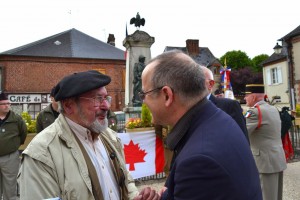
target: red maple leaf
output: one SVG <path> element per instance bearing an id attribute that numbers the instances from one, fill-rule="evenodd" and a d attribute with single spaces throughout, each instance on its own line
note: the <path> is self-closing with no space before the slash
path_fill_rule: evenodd
<path id="1" fill-rule="evenodd" d="M 129 164 L 129 171 L 134 171 L 135 169 L 135 168 L 134 164 L 137 163 L 145 162 L 144 157 L 148 154 L 145 151 L 140 149 L 139 144 L 134 144 L 132 139 L 128 145 L 124 144 L 124 152 L 125 156 L 126 164 Z"/>

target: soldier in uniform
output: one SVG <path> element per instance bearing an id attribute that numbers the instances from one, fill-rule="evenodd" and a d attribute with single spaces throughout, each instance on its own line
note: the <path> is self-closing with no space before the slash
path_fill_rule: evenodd
<path id="1" fill-rule="evenodd" d="M 53 123 L 58 116 L 59 115 L 58 108 L 58 103 L 55 101 L 54 96 L 55 87 L 53 87 L 50 94 L 51 103 L 45 108 L 41 111 L 37 117 L 36 126 L 37 133 L 39 133 L 40 132 Z"/>
<path id="2" fill-rule="evenodd" d="M 282 200 L 283 176 L 283 170 L 287 167 L 286 165 L 285 156 L 281 140 L 281 122 L 278 110 L 273 106 L 264 101 L 264 85 L 260 84 L 253 84 L 249 85 L 246 85 L 246 97 L 245 95 L 246 105 L 250 107 L 245 116 L 250 142 L 251 149 L 259 172 L 262 191 L 264 200 Z"/>

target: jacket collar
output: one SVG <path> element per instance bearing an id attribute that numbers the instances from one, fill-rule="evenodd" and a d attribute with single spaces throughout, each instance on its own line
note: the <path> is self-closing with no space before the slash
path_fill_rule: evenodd
<path id="1" fill-rule="evenodd" d="M 168 135 L 166 141 L 166 143 L 169 149 L 174 150 L 177 145 L 186 134 L 191 125 L 191 122 L 194 118 L 200 111 L 209 101 L 208 102 L 207 98 L 205 98 L 200 101 L 184 114 L 172 129 L 171 131 Z"/>

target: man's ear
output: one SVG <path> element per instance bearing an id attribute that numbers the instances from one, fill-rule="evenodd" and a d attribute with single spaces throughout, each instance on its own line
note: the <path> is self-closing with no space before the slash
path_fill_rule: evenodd
<path id="1" fill-rule="evenodd" d="M 173 90 L 168 86 L 166 86 L 162 88 L 162 90 L 165 100 L 165 106 L 169 107 L 173 102 L 174 100 L 174 95 Z"/>
<path id="2" fill-rule="evenodd" d="M 63 107 L 65 112 L 67 113 L 65 114 L 72 114 L 73 112 L 73 108 L 75 103 L 74 100 L 68 99 L 64 100 L 61 101 L 62 107 Z"/>

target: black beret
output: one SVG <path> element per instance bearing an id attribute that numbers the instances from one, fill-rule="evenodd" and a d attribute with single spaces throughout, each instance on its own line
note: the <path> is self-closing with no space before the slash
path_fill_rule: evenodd
<path id="1" fill-rule="evenodd" d="M 88 71 L 75 73 L 67 76 L 62 79 L 55 87 L 55 91 L 54 94 L 55 101 L 60 101 L 68 98 L 75 97 L 87 92 L 107 85 L 111 82 L 111 78 L 95 70 L 90 70 Z"/>
<path id="2" fill-rule="evenodd" d="M 4 100 L 8 100 L 8 98 L 6 94 L 1 92 L 0 95 L 0 101 Z"/>
<path id="3" fill-rule="evenodd" d="M 247 94 L 256 93 L 264 93 L 264 85 L 262 84 L 248 84 L 250 85 L 246 85 L 245 93 Z"/>

